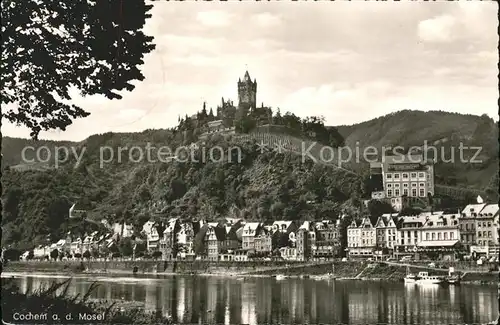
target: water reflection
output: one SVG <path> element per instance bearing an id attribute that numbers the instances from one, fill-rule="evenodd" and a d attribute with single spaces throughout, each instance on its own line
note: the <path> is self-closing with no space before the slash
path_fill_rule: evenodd
<path id="1" fill-rule="evenodd" d="M 73 295 L 86 293 L 93 281 L 97 279 L 101 285 L 92 293 L 91 298 L 126 300 L 142 302 L 147 312 L 160 311 L 165 315 L 170 315 L 178 323 L 255 324 L 266 323 L 349 323 L 353 324 L 370 323 L 413 324 L 434 323 L 438 324 L 453 323 L 486 323 L 497 317 L 498 304 L 495 286 L 483 286 L 465 285 L 444 287 L 437 285 L 427 286 L 405 285 L 399 283 L 320 281 L 305 279 L 290 279 L 283 281 L 265 278 L 254 278 L 238 279 L 214 277 L 175 276 L 151 279 L 136 277 L 125 278 L 81 277 L 73 279 L 68 292 Z M 15 278 L 22 292 L 31 292 L 43 285 L 48 285 L 54 280 L 47 277 L 24 277 Z"/>

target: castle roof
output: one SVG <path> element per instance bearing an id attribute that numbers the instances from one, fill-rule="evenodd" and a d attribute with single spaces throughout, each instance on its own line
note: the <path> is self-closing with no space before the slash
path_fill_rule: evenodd
<path id="1" fill-rule="evenodd" d="M 245 72 L 244 79 L 244 81 L 251 81 L 251 80 L 248 70 Z"/>

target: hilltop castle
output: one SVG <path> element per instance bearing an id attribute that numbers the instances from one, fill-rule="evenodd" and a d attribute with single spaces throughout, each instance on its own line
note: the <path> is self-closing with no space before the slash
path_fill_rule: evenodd
<path id="1" fill-rule="evenodd" d="M 248 71 L 244 73 L 243 81 L 240 77 L 237 82 L 238 92 L 238 104 L 236 107 L 232 100 L 222 98 L 221 102 L 216 109 L 216 114 L 212 115 L 212 109 L 208 115 L 213 117 L 206 122 L 206 131 L 201 136 L 202 139 L 211 134 L 221 132 L 231 134 L 235 132 L 235 122 L 249 116 L 255 119 L 256 125 L 271 124 L 272 114 L 271 109 L 266 107 L 262 103 L 261 107 L 257 107 L 257 83 L 256 79 L 252 80 Z M 200 121 L 200 117 L 199 113 L 192 116 L 192 119 Z M 206 112 L 206 103 L 204 103 L 202 112 Z"/>

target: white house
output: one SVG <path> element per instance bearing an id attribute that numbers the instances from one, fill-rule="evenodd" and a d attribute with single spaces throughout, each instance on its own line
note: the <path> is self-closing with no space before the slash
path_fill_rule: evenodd
<path id="1" fill-rule="evenodd" d="M 249 222 L 251 223 L 246 223 L 244 227 L 243 226 L 242 242 L 242 246 L 243 250 L 251 250 L 255 249 L 254 244 L 254 240 L 257 233 L 257 232 L 262 225 L 261 223 L 253 222 Z"/>

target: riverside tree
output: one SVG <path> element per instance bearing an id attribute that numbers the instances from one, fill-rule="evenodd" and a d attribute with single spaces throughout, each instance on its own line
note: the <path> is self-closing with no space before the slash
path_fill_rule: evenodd
<path id="1" fill-rule="evenodd" d="M 144 0 L 75 0 L 71 1 L 55 0 L 28 0 L 24 1 L 2 0 L 1 4 L 2 16 L 2 27 L 1 94 L 3 110 L 3 116 L 13 123 L 26 126 L 31 130 L 31 136 L 36 140 L 41 130 L 57 129 L 64 130 L 71 124 L 73 119 L 85 117 L 90 114 L 81 108 L 68 102 L 78 90 L 82 96 L 100 94 L 109 99 L 119 99 L 123 98 L 117 91 L 135 89 L 129 81 L 145 79 L 138 66 L 142 64 L 144 55 L 154 50 L 153 37 L 145 35 L 142 31 L 152 5 L 146 5 Z"/>

